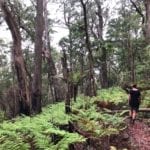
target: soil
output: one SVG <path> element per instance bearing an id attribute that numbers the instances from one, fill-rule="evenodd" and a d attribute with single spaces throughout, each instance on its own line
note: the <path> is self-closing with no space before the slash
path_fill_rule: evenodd
<path id="1" fill-rule="evenodd" d="M 150 120 L 136 120 L 134 124 L 129 124 L 128 129 L 128 133 L 130 137 L 131 145 L 131 149 L 134 150 L 150 150 L 150 124 L 148 124 L 148 121 Z"/>
<path id="2" fill-rule="evenodd" d="M 117 135 L 112 137 L 110 142 L 112 146 L 114 146 L 116 150 L 150 150 L 150 119 L 145 119 L 135 120 L 135 124 L 131 123 L 129 119 L 126 120 L 127 127 L 124 131 Z M 148 123 L 149 121 L 149 125 Z"/>
<path id="3" fill-rule="evenodd" d="M 91 134 L 81 134 L 87 137 L 87 141 L 82 143 L 82 142 L 71 144 L 69 150 L 150 150 L 150 119 L 145 119 L 135 120 L 135 122 L 134 124 L 130 123 L 130 120 L 128 119 L 126 120 L 127 128 L 116 135 L 111 135 L 110 137 L 100 138 L 93 138 L 89 136 Z M 80 134 L 82 133 L 81 131 Z"/>

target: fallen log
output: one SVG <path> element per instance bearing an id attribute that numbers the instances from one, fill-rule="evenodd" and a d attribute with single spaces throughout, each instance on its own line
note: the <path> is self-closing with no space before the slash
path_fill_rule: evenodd
<path id="1" fill-rule="evenodd" d="M 104 109 L 104 111 L 106 111 L 108 113 L 112 114 L 117 113 L 121 113 L 125 114 L 129 112 L 129 109 L 124 109 L 114 110 Z M 150 108 L 140 108 L 138 112 L 146 112 L 150 113 Z"/>
<path id="2" fill-rule="evenodd" d="M 141 108 L 140 107 L 139 112 L 150 112 L 150 108 Z"/>

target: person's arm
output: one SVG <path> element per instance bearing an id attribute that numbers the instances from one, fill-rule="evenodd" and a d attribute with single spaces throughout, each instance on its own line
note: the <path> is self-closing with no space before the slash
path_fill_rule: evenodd
<path id="1" fill-rule="evenodd" d="M 138 99 L 140 105 L 141 102 L 141 94 L 139 90 L 139 96 Z"/>
<path id="2" fill-rule="evenodd" d="M 128 103 L 130 103 L 131 99 L 131 94 L 132 92 L 130 88 L 128 99 Z"/>
<path id="3" fill-rule="evenodd" d="M 128 103 L 130 103 L 131 97 L 130 93 L 129 95 L 128 99 Z"/>

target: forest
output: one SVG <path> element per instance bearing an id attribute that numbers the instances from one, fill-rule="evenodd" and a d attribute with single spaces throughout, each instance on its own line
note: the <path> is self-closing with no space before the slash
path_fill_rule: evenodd
<path id="1" fill-rule="evenodd" d="M 0 0 L 0 101 L 0 150 L 150 150 L 150 0 Z M 134 124 L 130 123 L 129 112 L 130 109 L 128 100 L 133 84 L 136 84 L 141 94 L 140 99 L 141 99 L 139 111 Z"/>

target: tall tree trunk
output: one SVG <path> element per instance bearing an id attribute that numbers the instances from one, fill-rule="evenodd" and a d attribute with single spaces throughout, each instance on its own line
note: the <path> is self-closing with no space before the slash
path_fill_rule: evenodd
<path id="1" fill-rule="evenodd" d="M 54 103 L 56 100 L 56 102 L 62 100 L 63 98 L 63 94 L 61 93 L 64 93 L 63 89 L 60 85 L 60 81 L 56 78 L 54 77 L 58 74 L 57 73 L 53 59 L 52 54 L 51 55 L 52 51 L 52 50 L 50 42 L 48 26 L 49 26 L 48 23 L 48 16 L 47 5 L 48 1 L 45 0 L 44 3 L 44 11 L 45 27 L 45 33 L 44 38 L 45 36 L 44 50 L 43 52 L 48 64 L 48 75 L 49 81 L 51 92 L 52 98 Z"/>
<path id="2" fill-rule="evenodd" d="M 107 88 L 108 86 L 108 82 L 107 67 L 107 49 L 103 46 L 102 45 L 101 63 L 100 71 L 101 75 L 101 84 L 102 88 Z M 97 37 L 98 39 L 96 40 L 100 40 L 102 44 L 104 42 L 103 39 L 103 20 L 102 11 L 101 4 L 100 0 L 95 0 L 96 5 L 97 7 L 97 11 L 96 13 L 98 17 L 98 26 L 97 31 L 98 35 Z"/>
<path id="3" fill-rule="evenodd" d="M 129 77 L 131 82 L 134 83 L 135 81 L 135 69 L 134 65 L 135 67 L 134 60 L 134 54 L 131 41 L 130 34 L 129 32 L 128 35 L 127 44 L 128 54 L 127 61 L 128 65 Z"/>
<path id="4" fill-rule="evenodd" d="M 107 66 L 107 51 L 105 47 L 102 47 L 102 51 L 101 62 L 101 71 L 100 69 L 101 77 L 101 87 L 103 88 L 107 88 L 108 86 L 108 77 L 107 73 L 108 75 Z"/>
<path id="5" fill-rule="evenodd" d="M 70 24 L 70 20 L 68 17 L 68 26 L 67 24 L 69 31 L 69 73 L 72 74 L 74 69 L 74 67 L 72 67 L 76 64 L 73 65 L 73 60 L 72 62 L 73 58 L 72 49 L 72 43 L 73 45 L 72 40 L 72 34 Z M 73 84 L 70 84 L 70 97 L 71 99 L 74 95 L 74 88 Z"/>
<path id="6" fill-rule="evenodd" d="M 30 115 L 31 111 L 31 99 L 29 86 L 29 82 L 27 76 L 26 68 L 25 65 L 21 48 L 21 36 L 20 32 L 17 17 L 16 19 L 15 15 L 12 10 L 9 9 L 6 3 L 4 0 L 0 0 L 0 6 L 4 13 L 6 22 L 11 32 L 12 37 L 13 41 L 12 56 L 13 61 L 17 76 L 18 84 L 20 95 L 20 112 L 27 115 Z"/>
<path id="7" fill-rule="evenodd" d="M 36 10 L 37 12 L 36 18 L 35 31 L 35 58 L 34 63 L 35 61 L 34 70 L 33 78 L 32 91 L 32 105 L 33 111 L 37 113 L 41 112 L 41 100 L 42 96 L 41 92 L 42 86 L 42 55 L 43 42 L 42 41 L 44 25 L 43 12 L 43 0 L 37 0 Z"/>
<path id="8" fill-rule="evenodd" d="M 69 65 L 69 72 L 70 74 L 73 73 L 74 70 L 74 66 L 75 62 L 73 65 L 73 49 L 72 51 L 73 43 L 72 38 L 71 23 L 71 19 L 72 15 L 70 10 L 68 13 L 68 9 L 66 7 L 66 3 L 63 3 L 64 7 L 64 18 L 65 24 L 67 27 L 69 31 L 69 36 L 68 34 L 69 40 L 69 44 L 68 48 L 69 58 L 68 57 Z M 74 94 L 73 92 L 74 90 L 73 89 L 73 85 L 71 86 L 70 84 L 70 89 L 71 87 L 70 92 L 70 97 L 72 98 Z M 71 8 L 71 5 L 70 6 Z"/>
<path id="9" fill-rule="evenodd" d="M 84 54 L 82 53 L 80 53 L 80 58 L 79 62 L 80 60 L 81 69 L 80 70 L 82 76 L 84 73 Z M 84 93 L 84 88 L 83 79 L 80 84 L 80 92 L 83 93 Z"/>
<path id="10" fill-rule="evenodd" d="M 94 65 L 92 52 L 90 42 L 88 31 L 88 26 L 87 13 L 86 4 L 82 1 L 84 0 L 80 0 L 83 10 L 84 20 L 84 27 L 86 39 L 86 47 L 88 51 L 88 55 L 89 67 L 88 84 L 88 92 L 87 90 L 85 94 L 89 96 L 96 96 L 96 89 L 94 75 Z"/>
<path id="11" fill-rule="evenodd" d="M 70 104 L 71 100 L 71 93 L 72 85 L 70 81 L 69 80 L 69 71 L 67 63 L 67 58 L 65 50 L 63 50 L 63 56 L 61 60 L 62 61 L 63 73 L 64 80 L 66 81 L 67 85 L 67 91 L 65 101 L 65 111 L 66 113 L 70 113 L 71 112 L 71 108 Z"/>
<path id="12" fill-rule="evenodd" d="M 97 28 L 98 36 L 97 36 L 102 42 L 103 38 L 103 20 L 102 11 L 101 4 L 100 0 L 95 0 L 96 6 L 97 6 L 97 10 L 96 14 L 98 17 L 98 30 Z"/>
<path id="13" fill-rule="evenodd" d="M 146 11 L 146 18 L 145 31 L 145 37 L 148 44 L 150 44 L 150 0 L 144 0 L 145 7 Z"/>

